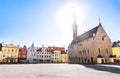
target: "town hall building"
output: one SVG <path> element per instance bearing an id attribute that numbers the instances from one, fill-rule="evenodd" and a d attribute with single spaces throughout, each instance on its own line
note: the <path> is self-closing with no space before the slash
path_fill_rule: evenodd
<path id="1" fill-rule="evenodd" d="M 78 29 L 76 22 L 77 21 L 74 21 L 73 26 L 73 39 L 71 43 L 68 48 L 69 62 L 70 63 L 105 63 L 109 62 L 109 58 L 111 54 L 112 50 L 111 45 L 111 41 L 109 37 L 103 27 L 99 21 L 99 25 L 92 29 L 78 36 L 77 33 L 77 27 Z"/>

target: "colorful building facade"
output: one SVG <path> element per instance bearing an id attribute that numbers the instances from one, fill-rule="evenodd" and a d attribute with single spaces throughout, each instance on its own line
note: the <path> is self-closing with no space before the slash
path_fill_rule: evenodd
<path id="1" fill-rule="evenodd" d="M 19 49 L 18 58 L 18 63 L 26 63 L 27 61 L 27 48 L 24 44 L 24 47 Z"/>
<path id="2" fill-rule="evenodd" d="M 14 45 L 12 42 L 11 44 L 7 44 L 3 46 L 2 47 L 2 62 L 9 63 L 17 63 L 18 61 L 18 54 L 19 50 L 18 46 Z"/>
<path id="3" fill-rule="evenodd" d="M 65 48 L 63 47 L 56 47 L 52 46 L 54 47 L 49 46 L 48 49 L 48 50 L 52 52 L 51 57 L 51 62 L 54 63 L 63 63 L 68 62 L 68 56 L 66 52 L 65 53 Z"/>
<path id="4" fill-rule="evenodd" d="M 61 62 L 64 63 L 68 63 L 68 56 L 67 52 L 61 52 Z"/>
<path id="5" fill-rule="evenodd" d="M 115 62 L 120 61 L 120 41 L 115 41 L 117 42 L 113 42 L 112 47 L 112 54 L 115 58 Z"/>
<path id="6" fill-rule="evenodd" d="M 51 61 L 51 53 L 47 48 L 46 46 L 45 48 L 43 44 L 42 47 L 37 50 L 37 62 L 40 63 L 50 63 Z"/>
<path id="7" fill-rule="evenodd" d="M 34 43 L 32 43 L 31 47 L 28 48 L 27 55 L 27 62 L 30 63 L 36 63 L 37 61 L 37 50 L 38 48 L 34 46 Z"/>

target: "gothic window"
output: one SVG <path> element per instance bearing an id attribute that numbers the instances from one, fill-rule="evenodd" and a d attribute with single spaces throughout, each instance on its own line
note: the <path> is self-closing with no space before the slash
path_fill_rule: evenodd
<path id="1" fill-rule="evenodd" d="M 88 55 L 89 53 L 89 48 L 88 50 Z"/>
<path id="2" fill-rule="evenodd" d="M 104 37 L 102 37 L 103 42 L 104 41 Z"/>
<path id="3" fill-rule="evenodd" d="M 106 47 L 106 52 L 108 55 L 108 49 Z"/>
<path id="4" fill-rule="evenodd" d="M 100 53 L 100 47 L 99 49 L 99 55 Z"/>

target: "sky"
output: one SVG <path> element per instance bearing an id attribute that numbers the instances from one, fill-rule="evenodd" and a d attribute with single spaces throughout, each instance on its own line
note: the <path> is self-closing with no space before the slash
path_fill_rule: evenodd
<path id="1" fill-rule="evenodd" d="M 0 42 L 3 42 L 8 44 L 12 42 L 17 45 L 24 46 L 22 45 L 27 45 L 27 47 L 30 47 L 32 43 L 34 43 L 36 47 L 41 47 L 43 43 L 45 47 L 46 46 L 53 46 L 64 47 L 67 49 L 68 46 L 71 42 L 73 38 L 72 32 L 73 16 L 73 6 L 76 13 L 76 20 L 78 27 L 78 33 L 79 35 L 95 27 L 99 24 L 99 18 L 100 16 L 100 21 L 103 27 L 107 33 L 110 38 L 112 42 L 115 41 L 120 40 L 120 0 L 0 0 Z"/>

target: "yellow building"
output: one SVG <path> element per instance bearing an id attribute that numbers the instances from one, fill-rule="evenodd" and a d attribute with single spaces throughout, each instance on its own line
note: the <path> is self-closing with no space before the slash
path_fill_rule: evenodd
<path id="1" fill-rule="evenodd" d="M 51 61 L 51 62 L 56 63 L 60 63 L 61 61 L 61 51 L 58 51 L 56 50 L 52 52 Z"/>
<path id="2" fill-rule="evenodd" d="M 61 62 L 64 63 L 68 63 L 68 55 L 65 51 L 65 53 L 61 53 Z"/>
<path id="3" fill-rule="evenodd" d="M 120 41 L 116 42 L 113 42 L 112 49 L 112 55 L 115 56 L 116 61 L 120 61 Z"/>
<path id="4" fill-rule="evenodd" d="M 9 44 L 2 46 L 2 62 L 9 63 L 14 63 L 18 62 L 18 55 L 19 49 L 16 45 L 12 44 Z"/>
<path id="5" fill-rule="evenodd" d="M 0 62 L 2 62 L 2 44 L 0 42 Z"/>
<path id="6" fill-rule="evenodd" d="M 65 48 L 63 47 L 56 47 L 52 46 L 54 47 L 49 46 L 48 49 L 48 50 L 52 52 L 51 58 L 51 62 L 56 63 L 64 63 L 68 62 L 68 55 L 65 51 Z"/>

